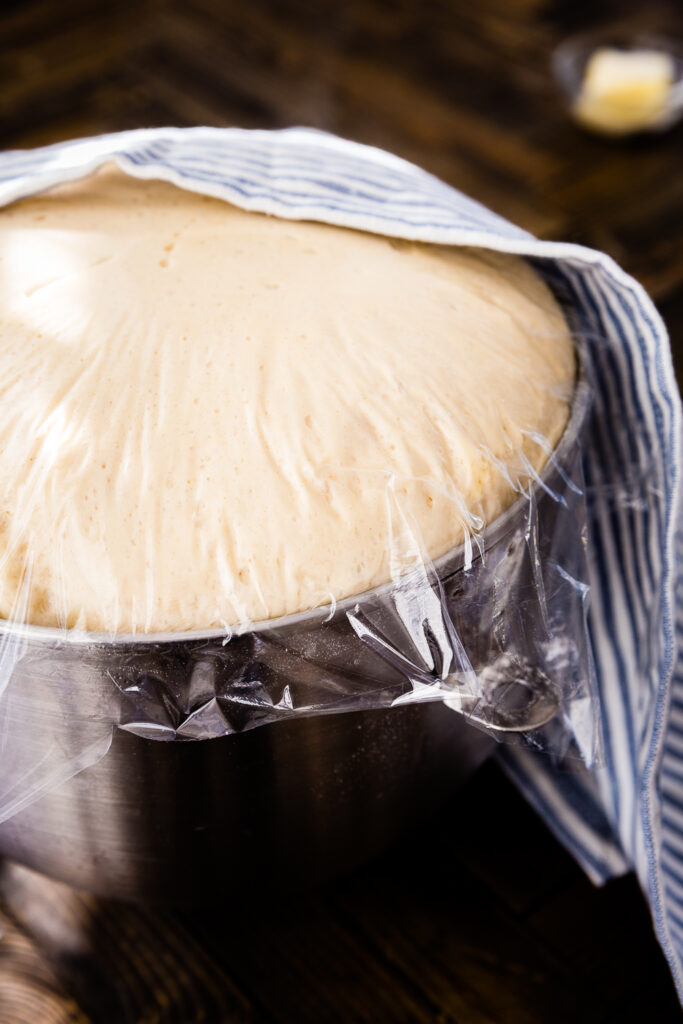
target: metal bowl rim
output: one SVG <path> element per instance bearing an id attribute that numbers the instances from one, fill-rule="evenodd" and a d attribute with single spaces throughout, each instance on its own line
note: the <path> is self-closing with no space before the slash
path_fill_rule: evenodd
<path id="1" fill-rule="evenodd" d="M 307 628 L 324 622 L 361 604 L 381 597 L 397 586 L 397 580 L 390 580 L 373 588 L 347 597 L 337 602 L 278 617 L 245 624 L 230 631 L 223 627 L 159 633 L 111 633 L 43 626 L 0 620 L 0 636 L 6 635 L 39 643 L 116 646 L 176 643 L 223 639 L 227 643 L 232 636 L 292 629 L 299 626 Z M 560 474 L 565 455 L 577 439 L 587 414 L 590 400 L 581 359 L 577 357 L 578 367 L 570 415 L 562 435 L 538 479 L 532 487 L 532 495 L 536 496 L 551 489 L 548 481 L 555 474 Z M 521 510 L 528 504 L 529 496 L 524 492 L 481 532 L 484 553 L 511 533 L 521 518 Z M 439 580 L 443 582 L 463 570 L 467 546 L 463 543 L 431 561 L 431 566 Z M 476 562 L 481 556 L 475 544 L 471 554 Z"/>

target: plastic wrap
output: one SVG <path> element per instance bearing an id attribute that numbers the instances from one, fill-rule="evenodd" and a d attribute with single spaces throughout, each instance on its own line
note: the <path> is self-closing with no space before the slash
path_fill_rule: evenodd
<path id="1" fill-rule="evenodd" d="M 367 304 L 361 337 L 349 327 L 355 294 L 397 296 L 400 283 L 371 260 L 376 245 L 388 261 L 419 251 L 410 245 L 362 235 L 368 261 L 360 265 L 338 252 L 334 317 L 321 317 L 334 339 L 324 348 L 306 337 L 312 321 L 300 301 L 288 300 L 288 323 L 302 346 L 269 354 L 234 351 L 229 337 L 219 355 L 245 381 L 211 412 L 216 471 L 246 474 L 234 437 L 243 437 L 252 464 L 262 456 L 273 478 L 251 473 L 250 500 L 216 497 L 207 467 L 191 454 L 200 440 L 172 421 L 186 412 L 162 407 L 173 390 L 164 356 L 172 341 L 162 311 L 130 327 L 139 310 L 119 264 L 108 270 L 111 229 L 101 239 L 95 210 L 91 237 L 58 223 L 52 235 L 43 227 L 47 198 L 22 220 L 21 203 L 0 214 L 1 290 L 22 300 L 4 307 L 0 347 L 2 428 L 0 600 L 5 618 L 0 631 L 0 821 L 106 755 L 115 729 L 156 741 L 203 741 L 290 719 L 440 700 L 498 740 L 525 742 L 556 757 L 595 761 L 599 730 L 586 625 L 586 534 L 580 447 L 591 396 L 582 368 L 580 331 L 569 308 L 561 313 L 528 265 L 514 286 L 536 319 L 527 323 L 505 305 L 506 257 L 470 256 L 479 283 L 471 298 L 494 317 L 464 349 L 474 363 L 494 353 L 478 375 L 433 359 L 429 301 L 421 298 L 424 330 L 407 343 L 394 313 L 387 318 L 396 338 L 380 360 L 367 338 L 386 327 L 386 307 Z M 184 349 L 178 396 L 205 423 L 216 394 L 194 367 L 206 354 L 192 337 Z M 168 289 L 184 288 L 196 320 L 177 321 L 177 333 L 204 330 L 208 261 Z M 248 305 L 211 314 L 228 324 L 294 283 L 275 279 L 264 254 Z M 153 276 L 172 270 L 186 223 L 175 234 L 148 233 L 160 250 L 137 253 L 149 262 L 150 288 L 163 288 Z M 256 407 L 250 377 L 271 372 L 269 402 Z M 113 339 L 101 351 L 89 344 L 101 317 L 110 318 Z M 259 329 L 273 334 L 272 318 L 241 324 L 243 347 Z M 269 431 L 280 380 L 285 382 L 277 437 Z M 449 281 L 434 267 L 439 303 L 449 305 Z M 321 270 L 311 285 L 318 305 L 326 301 L 327 280 Z M 122 252 L 132 245 L 124 217 L 112 248 Z M 350 393 L 350 366 L 364 382 L 363 404 Z M 418 403 L 416 380 L 427 382 L 432 399 L 413 416 Z M 316 226 L 306 225 L 291 235 L 306 250 Z M 459 394 L 455 426 L 445 395 Z M 574 350 L 572 374 L 566 372 L 569 335 Z M 525 330 L 532 350 L 531 361 L 522 361 Z M 341 247 L 353 232 L 332 228 Z M 162 503 L 164 485 L 173 494 L 172 510 Z M 476 394 L 464 385 L 475 377 L 482 383 Z M 558 344 L 566 353 L 549 371 Z M 563 315 L 567 338 L 557 339 Z"/>

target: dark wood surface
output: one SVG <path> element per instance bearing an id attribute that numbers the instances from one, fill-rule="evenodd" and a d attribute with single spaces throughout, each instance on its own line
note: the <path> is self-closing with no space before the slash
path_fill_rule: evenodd
<path id="1" fill-rule="evenodd" d="M 567 33 L 607 20 L 683 36 L 681 3 L 544 2 L 540 0 L 400 1 L 210 0 L 95 3 L 85 0 L 4 3 L 0 17 L 0 147 L 18 147 L 142 125 L 203 123 L 264 128 L 306 123 L 390 149 L 419 163 L 539 235 L 583 242 L 609 251 L 652 292 L 669 325 L 679 370 L 683 370 L 683 128 L 655 138 L 613 143 L 584 134 L 567 119 L 549 72 L 549 53 Z M 169 914 L 103 903 L 6 863 L 0 879 L 0 1024 L 222 1022 L 535 1024 L 539 1022 L 658 1022 L 678 1020 L 679 1011 L 667 969 L 653 935 L 648 913 L 633 876 L 594 890 L 494 765 L 488 763 L 438 819 L 369 866 L 321 890 L 262 905 L 256 893 L 247 906 Z"/>
<path id="2" fill-rule="evenodd" d="M 411 835 L 375 862 L 321 889 L 262 903 L 255 892 L 244 904 L 196 912 L 165 912 L 100 902 L 9 863 L 0 878 L 3 935 L 0 941 L 0 1021 L 4 1024 L 81 1022 L 186 1024 L 203 1021 L 280 1024 L 568 1024 L 618 1024 L 623 1021 L 663 1024 L 680 1018 L 668 972 L 651 930 L 648 913 L 632 875 L 596 891 L 491 761 L 429 827 Z"/>

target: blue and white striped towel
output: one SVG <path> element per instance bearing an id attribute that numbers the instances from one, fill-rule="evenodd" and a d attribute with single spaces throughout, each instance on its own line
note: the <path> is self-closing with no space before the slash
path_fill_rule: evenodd
<path id="1" fill-rule="evenodd" d="M 381 151 L 301 128 L 274 132 L 198 128 L 140 130 L 0 156 L 0 205 L 82 175 L 111 159 L 133 176 L 159 178 L 230 201 L 239 206 L 291 218 L 305 218 L 427 242 L 487 247 L 552 262 L 584 319 L 596 387 L 596 404 L 584 460 L 589 508 L 591 601 L 589 619 L 604 726 L 604 767 L 591 772 L 560 774 L 525 749 L 505 747 L 500 755 L 508 772 L 596 882 L 635 868 L 650 902 L 657 932 L 683 999 L 683 571 L 683 529 L 677 534 L 681 423 L 680 402 L 665 329 L 647 294 L 606 255 L 575 245 L 539 241 L 411 164 Z"/>

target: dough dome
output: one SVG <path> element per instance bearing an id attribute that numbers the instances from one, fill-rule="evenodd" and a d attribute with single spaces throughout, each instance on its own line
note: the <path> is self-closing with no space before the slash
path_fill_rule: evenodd
<path id="1" fill-rule="evenodd" d="M 523 259 L 467 249 L 408 243 L 362 232 L 244 212 L 224 202 L 109 169 L 0 210 L 0 615 L 37 624 L 113 632 L 160 632 L 232 626 L 292 613 L 362 592 L 399 573 L 410 547 L 435 559 L 462 541 L 465 532 L 494 519 L 517 497 L 512 484 L 543 467 L 548 454 L 538 435 L 555 446 L 566 424 L 575 371 L 573 343 L 559 306 L 537 275 Z"/>

